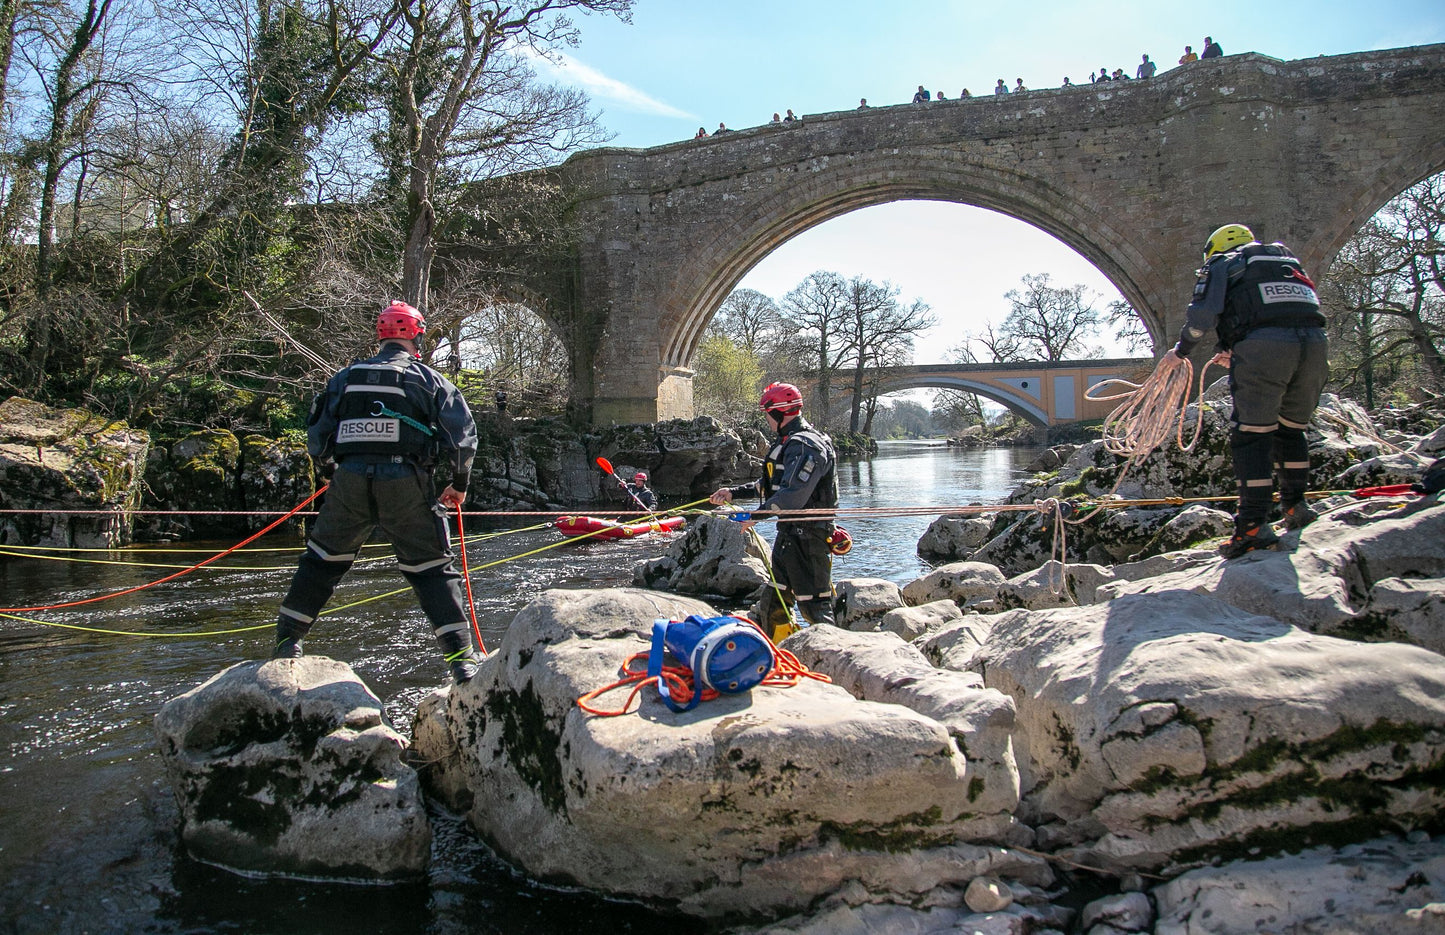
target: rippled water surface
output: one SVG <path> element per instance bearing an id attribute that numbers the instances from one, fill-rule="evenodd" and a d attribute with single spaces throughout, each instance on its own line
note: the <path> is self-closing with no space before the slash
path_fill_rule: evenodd
<path id="1" fill-rule="evenodd" d="M 282 535 L 261 543 L 278 551 L 249 551 L 162 586 L 79 608 L 23 614 L 49 623 L 150 634 L 141 638 L 0 620 L 0 933 L 331 933 L 547 933 L 573 930 L 584 924 L 622 932 L 686 932 L 697 926 L 643 908 L 528 884 L 490 854 L 452 816 L 436 811 L 433 862 L 427 880 L 412 885 L 375 887 L 247 879 L 191 861 L 177 847 L 176 809 L 155 748 L 152 721 L 161 704 L 235 663 L 267 652 L 275 609 L 294 569 L 295 542 Z M 559 541 L 550 528 L 489 536 L 528 521 L 488 525 L 480 518 L 466 523 L 474 594 L 484 639 L 494 646 L 518 609 L 541 589 L 630 585 L 632 563 L 659 555 L 666 543 L 657 538 L 568 545 L 488 569 L 476 567 Z M 424 618 L 407 592 L 321 617 L 307 648 L 348 662 L 385 703 L 390 718 L 406 734 L 417 702 L 447 677 Z M 885 444 L 878 458 L 840 466 L 844 506 L 952 505 L 1001 499 L 1036 452 L 1022 449 L 958 451 L 937 446 Z M 189 565 L 232 543 L 188 543 L 167 550 L 146 546 L 115 553 L 85 553 L 86 562 L 0 556 L 0 606 L 27 606 L 79 599 L 152 581 L 176 570 L 152 565 Z M 835 578 L 870 576 L 905 582 L 926 570 L 914 547 L 932 517 L 847 520 L 856 548 L 835 565 Z M 379 560 L 358 564 L 338 588 L 331 608 L 405 586 L 385 547 L 367 550 Z"/>

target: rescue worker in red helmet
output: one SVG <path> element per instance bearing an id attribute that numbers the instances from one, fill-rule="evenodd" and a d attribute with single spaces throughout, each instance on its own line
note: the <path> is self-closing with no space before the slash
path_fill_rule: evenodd
<path id="1" fill-rule="evenodd" d="M 472 415 L 460 392 L 445 377 L 419 360 L 418 340 L 427 328 L 421 312 L 406 303 L 393 301 L 375 321 L 379 352 L 336 373 L 313 402 L 308 421 L 308 451 L 326 470 L 334 470 L 330 486 L 279 613 L 272 658 L 295 658 L 303 655 L 302 643 L 321 609 L 377 525 L 388 535 L 401 571 L 415 593 L 456 683 L 465 683 L 475 674 L 478 658 L 462 603 L 461 576 L 455 568 L 445 513 L 464 501 L 478 439 Z M 439 470 L 447 486 L 438 496 L 433 478 Z"/>
<path id="2" fill-rule="evenodd" d="M 764 502 L 752 515 L 756 519 L 781 511 L 836 508 L 838 501 L 835 452 L 830 439 L 810 425 L 802 416 L 802 396 L 796 385 L 774 382 L 764 390 L 759 405 L 778 437 L 765 458 L 763 476 L 753 483 L 717 489 L 709 499 L 715 506 L 729 503 L 737 496 L 757 496 Z M 780 517 L 770 560 L 778 589 L 768 586 L 761 603 L 762 627 L 778 642 L 795 629 L 788 605 L 795 601 L 804 618 L 811 623 L 834 623 L 830 541 L 835 526 L 830 518 L 791 519 Z"/>
<path id="3" fill-rule="evenodd" d="M 644 508 L 650 511 L 655 510 L 658 502 L 655 492 L 648 487 L 648 475 L 642 471 L 638 471 L 634 474 L 632 483 L 627 485 L 628 491 Z"/>
<path id="4" fill-rule="evenodd" d="M 1285 529 L 1301 529 L 1317 517 L 1303 499 L 1309 485 L 1309 450 L 1305 432 L 1329 375 L 1325 320 L 1314 285 L 1297 258 L 1281 243 L 1260 244 L 1245 225 L 1227 224 L 1212 232 L 1205 245 L 1204 259 L 1174 354 L 1184 359 L 1210 330 L 1217 331 L 1219 350 L 1228 351 L 1233 408 L 1230 444 L 1239 492 L 1234 535 L 1219 550 L 1229 560 L 1253 550 L 1273 548 L 1280 540 L 1268 521 L 1277 482 Z"/>

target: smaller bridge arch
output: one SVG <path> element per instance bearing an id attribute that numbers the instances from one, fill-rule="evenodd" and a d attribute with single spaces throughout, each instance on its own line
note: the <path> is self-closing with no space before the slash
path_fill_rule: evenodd
<path id="1" fill-rule="evenodd" d="M 1153 358 L 1115 358 L 1095 360 L 1048 362 L 1019 362 L 983 364 L 935 364 L 863 369 L 864 380 L 883 394 L 918 388 L 954 389 L 972 393 L 999 403 L 1036 426 L 1046 427 L 1105 418 L 1117 403 L 1089 399 L 1085 394 L 1094 386 L 1106 380 L 1119 379 L 1141 382 L 1155 364 Z M 855 370 L 846 370 L 833 374 L 834 400 L 845 406 L 851 402 Z"/>

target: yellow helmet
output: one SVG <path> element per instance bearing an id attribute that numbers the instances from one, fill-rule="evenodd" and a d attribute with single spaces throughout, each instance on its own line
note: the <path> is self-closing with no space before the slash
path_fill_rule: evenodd
<path id="1" fill-rule="evenodd" d="M 1249 228 L 1240 224 L 1227 224 L 1217 229 L 1209 236 L 1204 249 L 1204 261 L 1207 262 L 1215 254 L 1225 252 L 1235 247 L 1253 242 L 1255 238 Z"/>

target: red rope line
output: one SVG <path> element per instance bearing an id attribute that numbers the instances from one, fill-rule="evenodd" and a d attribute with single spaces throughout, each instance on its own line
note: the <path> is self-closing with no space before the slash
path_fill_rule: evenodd
<path id="1" fill-rule="evenodd" d="M 484 657 L 487 653 L 483 641 L 475 609 L 467 556 L 462 512 L 460 502 L 455 506 L 457 519 L 459 547 L 461 554 L 462 572 L 466 587 L 466 592 L 471 621 L 477 640 L 478 649 Z"/>
<path id="2" fill-rule="evenodd" d="M 328 483 L 296 506 L 297 507 L 277 519 L 256 533 L 231 547 L 184 569 L 148 583 L 110 593 L 67 602 L 27 607 L 0 608 L 0 613 L 18 613 L 59 609 L 93 603 L 135 593 L 178 578 L 208 565 L 244 547 L 272 530 L 323 494 L 329 487 Z"/>

